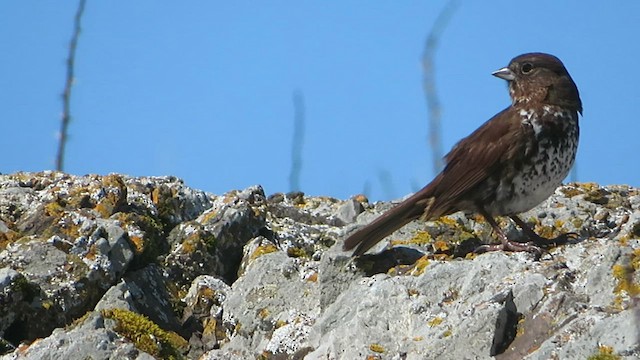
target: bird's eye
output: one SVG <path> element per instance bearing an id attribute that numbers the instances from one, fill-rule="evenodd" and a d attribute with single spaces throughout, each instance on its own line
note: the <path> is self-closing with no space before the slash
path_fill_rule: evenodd
<path id="1" fill-rule="evenodd" d="M 528 73 L 533 69 L 533 65 L 530 63 L 524 63 L 522 66 L 521 70 L 524 74 Z"/>

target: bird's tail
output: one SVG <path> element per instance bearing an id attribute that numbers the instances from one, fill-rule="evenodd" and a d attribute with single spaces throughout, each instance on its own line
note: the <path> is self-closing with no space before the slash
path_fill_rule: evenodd
<path id="1" fill-rule="evenodd" d="M 369 224 L 355 232 L 346 239 L 343 245 L 343 250 L 347 251 L 355 248 L 353 256 L 361 255 L 387 236 L 411 221 L 430 213 L 430 209 L 433 203 L 433 197 L 428 196 L 429 189 L 426 187 L 386 212 Z"/>

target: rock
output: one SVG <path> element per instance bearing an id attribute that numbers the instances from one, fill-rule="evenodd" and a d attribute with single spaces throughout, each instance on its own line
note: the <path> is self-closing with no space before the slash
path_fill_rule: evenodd
<path id="1" fill-rule="evenodd" d="M 221 280 L 212 276 L 206 275 L 201 275 L 194 280 L 187 294 L 184 298 L 185 308 L 182 321 L 184 327 L 188 329 L 191 335 L 190 342 L 191 346 L 188 358 L 198 358 L 206 351 L 220 348 L 228 339 L 235 329 L 235 323 L 227 322 L 223 323 L 223 303 L 231 292 L 231 288 Z"/>
<path id="2" fill-rule="evenodd" d="M 569 184 L 561 187 L 548 200 L 521 216 L 540 234 L 551 238 L 569 230 L 580 234 L 577 240 L 551 248 L 539 258 L 525 253 L 496 252 L 478 255 L 470 254 L 477 244 L 496 241 L 488 224 L 481 217 L 457 213 L 429 222 L 413 222 L 395 232 L 364 256 L 354 259 L 341 250 L 341 240 L 357 227 L 367 223 L 393 205 L 385 202 L 370 204 L 363 196 L 343 201 L 325 197 L 309 197 L 300 192 L 268 196 L 259 185 L 217 196 L 190 188 L 175 177 L 129 177 L 116 174 L 79 176 L 52 172 L 0 175 L 0 351 L 3 359 L 118 358 L 286 359 L 368 358 L 409 359 L 514 359 L 587 358 L 598 355 L 634 360 L 640 356 L 638 321 L 640 294 L 640 190 L 625 185 Z M 516 225 L 502 218 L 501 225 L 511 238 L 525 240 Z"/>
<path id="3" fill-rule="evenodd" d="M 48 337 L 36 341 L 27 348 L 2 356 L 3 360 L 17 359 L 32 360 L 53 360 L 57 359 L 82 360 L 89 358 L 96 360 L 123 359 L 153 360 L 152 356 L 139 350 L 132 343 L 127 342 L 116 333 L 105 326 L 105 319 L 98 313 L 90 313 L 80 324 L 69 329 L 61 328 L 55 329 Z"/>

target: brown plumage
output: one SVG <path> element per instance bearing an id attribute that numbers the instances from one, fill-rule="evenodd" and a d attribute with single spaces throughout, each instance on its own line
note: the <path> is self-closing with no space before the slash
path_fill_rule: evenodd
<path id="1" fill-rule="evenodd" d="M 574 162 L 579 137 L 578 114 L 582 112 L 582 105 L 577 88 L 561 61 L 552 55 L 540 53 L 528 53 L 514 58 L 507 67 L 497 71 L 492 74 L 508 81 L 512 105 L 496 115 L 467 137 L 458 142 L 445 158 L 446 164 L 444 170 L 429 184 L 376 219 L 368 225 L 349 236 L 343 244 L 344 251 L 354 249 L 353 256 L 361 255 L 395 230 L 418 218 L 427 221 L 459 211 L 479 213 L 489 222 L 501 241 L 501 245 L 484 245 L 477 251 L 486 251 L 502 249 L 516 251 L 539 251 L 535 245 L 511 242 L 494 220 L 494 216 L 510 216 L 528 237 L 537 243 L 547 240 L 536 235 L 517 215 L 534 207 L 551 195 L 568 173 Z"/>

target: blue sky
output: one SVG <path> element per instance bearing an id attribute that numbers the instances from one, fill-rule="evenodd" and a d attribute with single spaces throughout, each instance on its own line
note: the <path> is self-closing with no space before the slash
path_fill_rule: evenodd
<path id="1" fill-rule="evenodd" d="M 426 184 L 434 176 L 427 139 L 427 110 L 422 89 L 421 57 L 425 37 L 446 1 L 369 2 L 365 1 L 314 2 L 310 1 L 220 2 L 88 1 L 76 56 L 76 72 L 65 171 L 75 174 L 173 175 L 184 179 L 187 185 L 218 194 L 260 183 L 268 194 L 288 191 L 294 114 L 292 95 L 297 89 L 305 95 L 306 128 L 302 154 L 301 190 L 308 194 L 345 198 L 366 190 L 371 200 L 398 198 Z M 640 186 L 638 153 L 640 134 L 640 71 L 640 1 L 592 2 L 576 1 L 462 1 L 442 34 L 435 58 L 437 88 L 442 107 L 443 152 L 509 104 L 505 82 L 490 75 L 518 54 L 534 51 L 549 52 L 561 58 L 578 85 L 584 105 L 578 159 L 578 181 Z M 60 97 L 64 84 L 65 64 L 77 1 L 4 1 L 0 15 L 0 114 L 5 153 L 0 159 L 0 172 L 53 170 L 62 105 Z"/>

